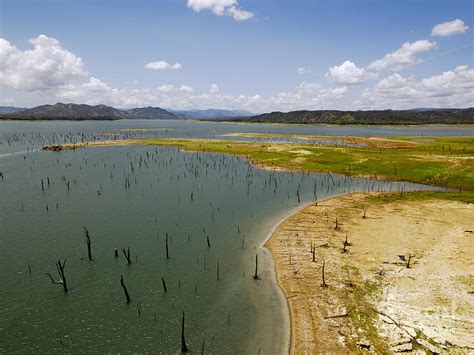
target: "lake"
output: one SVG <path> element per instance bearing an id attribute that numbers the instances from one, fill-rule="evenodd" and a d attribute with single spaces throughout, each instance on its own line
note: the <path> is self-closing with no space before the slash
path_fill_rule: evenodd
<path id="1" fill-rule="evenodd" d="M 103 147 L 56 152 L 38 151 L 43 145 L 103 139 L 150 137 L 215 138 L 230 133 L 282 133 L 324 135 L 474 135 L 473 127 L 366 127 L 241 125 L 180 121 L 128 121 L 109 122 L 0 122 L 0 218 L 0 340 L 0 353 L 85 353 L 147 352 L 167 354 L 179 353 L 181 337 L 181 316 L 185 312 L 186 340 L 191 351 L 218 354 L 268 354 L 285 353 L 288 347 L 289 323 L 285 300 L 276 284 L 271 256 L 260 247 L 281 219 L 312 201 L 351 191 L 364 191 L 426 189 L 430 187 L 406 183 L 391 183 L 333 175 L 267 171 L 254 167 L 242 158 L 217 154 L 184 152 L 168 147 L 141 146 L 125 147 Z M 60 286 L 52 283 L 46 273 L 57 279 L 55 261 L 66 260 L 65 272 L 70 290 L 66 295 Z M 83 227 L 90 231 L 93 261 L 88 260 Z M 131 304 L 126 304 L 120 281 L 122 274 L 132 300 Z M 127 264 L 122 248 L 130 248 L 132 264 Z M 257 253 L 259 257 L 259 280 L 253 280 Z M 169 259 L 165 253 L 168 239 Z M 253 139 L 239 137 L 225 139 Z"/>

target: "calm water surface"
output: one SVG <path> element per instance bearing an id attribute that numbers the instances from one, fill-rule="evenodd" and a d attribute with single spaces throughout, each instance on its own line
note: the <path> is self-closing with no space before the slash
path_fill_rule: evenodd
<path id="1" fill-rule="evenodd" d="M 205 353 L 222 354 L 285 354 L 288 344 L 288 314 L 280 291 L 276 288 L 272 260 L 260 247 L 271 230 L 285 215 L 312 200 L 350 191 L 389 190 L 427 188 L 405 183 L 386 183 L 326 174 L 308 174 L 264 171 L 251 166 L 242 158 L 206 153 L 183 153 L 174 148 L 145 146 L 123 147 L 106 147 L 59 152 L 34 151 L 45 144 L 119 136 L 184 137 L 215 138 L 227 133 L 242 132 L 313 134 L 402 135 L 469 134 L 464 130 L 442 131 L 435 127 L 420 128 L 314 127 L 253 126 L 167 121 L 121 121 L 117 122 L 0 122 L 0 200 L 0 353 L 63 353 L 146 352 L 168 354 L 179 353 L 182 311 L 186 313 L 186 338 L 192 352 L 200 352 L 204 342 Z M 54 261 L 67 259 L 65 270 L 70 290 L 66 295 L 60 286 L 52 284 L 46 273 L 56 274 Z M 83 232 L 84 225 L 90 230 L 94 262 L 88 262 Z M 133 302 L 127 306 L 120 284 L 123 275 Z M 252 280 L 256 253 L 260 262 L 260 281 Z M 133 264 L 128 265 L 120 250 L 130 247 Z M 165 242 L 168 234 L 170 258 L 166 259 Z M 168 292 L 163 291 L 162 278 L 166 281 Z M 119 258 L 114 257 L 115 247 L 120 251 Z"/>

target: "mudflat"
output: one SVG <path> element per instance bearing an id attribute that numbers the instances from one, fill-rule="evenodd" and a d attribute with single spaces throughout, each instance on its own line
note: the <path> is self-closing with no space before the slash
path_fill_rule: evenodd
<path id="1" fill-rule="evenodd" d="M 357 193 L 337 197 L 311 204 L 287 219 L 278 227 L 267 244 L 275 259 L 278 282 L 287 297 L 291 315 L 291 353 L 300 354 L 370 350 L 378 352 L 451 352 L 468 353 L 474 349 L 474 205 L 458 197 L 446 199 L 444 193 L 390 193 L 368 194 Z"/>

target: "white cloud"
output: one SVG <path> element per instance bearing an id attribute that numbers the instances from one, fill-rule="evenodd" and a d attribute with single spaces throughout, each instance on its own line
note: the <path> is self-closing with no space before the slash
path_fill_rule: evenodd
<path id="1" fill-rule="evenodd" d="M 3 105 L 13 105 L 15 102 L 15 100 L 11 98 L 0 98 L 0 104 Z"/>
<path id="2" fill-rule="evenodd" d="M 176 91 L 176 88 L 172 85 L 162 85 L 158 87 L 157 86 L 157 90 L 161 92 L 169 92 Z"/>
<path id="3" fill-rule="evenodd" d="M 185 85 L 181 85 L 179 89 L 181 92 L 192 93 L 193 93 L 194 89 L 192 87 Z"/>
<path id="4" fill-rule="evenodd" d="M 408 42 L 404 43 L 402 47 L 393 52 L 387 54 L 381 59 L 376 60 L 369 64 L 368 69 L 376 71 L 387 70 L 400 70 L 417 63 L 421 62 L 421 60 L 415 56 L 415 54 L 428 51 L 432 49 L 436 46 L 436 42 L 432 41 L 424 40 L 420 40 L 412 43 Z"/>
<path id="5" fill-rule="evenodd" d="M 102 99 L 113 93 L 113 89 L 103 82 L 97 78 L 91 77 L 88 82 L 80 84 L 69 84 L 59 88 L 56 94 L 57 97 L 62 99 L 73 100 L 77 102 L 81 102 L 83 100 L 84 103 L 95 104 L 101 103 Z"/>
<path id="6" fill-rule="evenodd" d="M 234 96 L 221 93 L 217 84 L 212 84 L 208 92 L 195 94 L 191 87 L 184 85 L 179 86 L 163 85 L 153 88 L 129 88 L 121 89 L 113 88 L 98 79 L 91 77 L 89 81 L 82 84 L 70 85 L 61 89 L 55 97 L 63 101 L 91 104 L 105 104 L 117 107 L 128 108 L 146 106 L 157 106 L 176 109 L 189 109 L 193 108 L 202 109 L 209 108 L 244 109 L 255 112 L 265 112 L 278 110 L 287 111 L 302 109 L 341 108 L 340 100 L 344 98 L 347 92 L 347 87 L 339 87 L 327 88 L 318 83 L 308 82 L 302 82 L 292 90 L 279 93 L 273 96 L 263 96 L 259 94 Z"/>
<path id="7" fill-rule="evenodd" d="M 349 60 L 347 60 L 339 66 L 334 66 L 329 68 L 328 72 L 326 73 L 325 77 L 335 82 L 341 84 L 357 84 L 361 83 L 366 80 L 375 78 L 377 75 L 374 73 L 367 72 L 364 68 L 358 68 L 354 63 Z"/>
<path id="8" fill-rule="evenodd" d="M 214 83 L 213 83 L 210 88 L 209 92 L 211 95 L 215 95 L 219 94 L 220 91 L 218 85 Z"/>
<path id="9" fill-rule="evenodd" d="M 179 62 L 172 64 L 167 63 L 169 62 L 163 61 L 153 61 L 155 62 L 151 62 L 145 65 L 146 68 L 154 70 L 178 70 L 182 68 L 181 64 Z"/>
<path id="10" fill-rule="evenodd" d="M 253 17 L 255 15 L 251 12 L 246 10 L 239 9 L 234 6 L 233 6 L 229 8 L 228 13 L 237 21 L 244 21 L 249 19 Z"/>
<path id="11" fill-rule="evenodd" d="M 311 73 L 311 69 L 302 67 L 298 67 L 300 68 L 297 68 L 297 73 L 300 75 L 310 74 Z"/>
<path id="12" fill-rule="evenodd" d="M 373 88 L 365 90 L 360 99 L 356 103 L 360 108 L 369 109 L 383 108 L 406 109 L 417 107 L 471 107 L 473 102 L 474 92 L 474 69 L 470 68 L 466 65 L 462 65 L 438 75 L 432 76 L 418 81 L 414 76 L 404 77 L 397 73 L 392 74 L 388 77 L 381 80 Z"/>
<path id="13" fill-rule="evenodd" d="M 238 0 L 187 0 L 187 6 L 197 12 L 204 10 L 211 10 L 215 15 L 222 16 L 224 15 L 233 17 L 237 21 L 242 21 L 247 20 L 255 16 L 252 12 L 238 8 Z"/>
<path id="14" fill-rule="evenodd" d="M 422 85 L 434 95 L 437 96 L 451 96 L 462 91 L 472 91 L 474 88 L 474 69 L 470 69 L 467 65 L 457 66 L 454 70 L 443 72 L 442 74 L 433 76 L 422 80 Z M 474 94 L 471 98 L 471 100 L 474 104 Z"/>
<path id="15" fill-rule="evenodd" d="M 432 30 L 431 36 L 450 36 L 464 33 L 468 30 L 469 26 L 465 25 L 463 21 L 459 19 L 456 19 L 452 21 L 448 21 L 440 24 L 435 25 Z"/>
<path id="16" fill-rule="evenodd" d="M 40 34 L 38 37 L 30 39 L 29 42 L 33 45 L 33 49 L 22 51 L 10 44 L 7 40 L 0 38 L 0 84 L 19 90 L 32 92 L 35 91 L 53 89 L 71 83 L 87 74 L 83 64 L 82 59 L 62 47 L 58 40 Z"/>
<path id="17" fill-rule="evenodd" d="M 21 91 L 36 91 L 43 102 L 64 101 L 91 104 L 104 104 L 122 108 L 127 108 L 151 105 L 178 109 L 207 108 L 245 109 L 256 112 L 279 110 L 287 111 L 299 109 L 313 109 L 339 106 L 338 102 L 347 94 L 347 87 L 324 87 L 318 83 L 302 82 L 292 90 L 272 96 L 263 96 L 257 93 L 250 95 L 233 95 L 223 94 L 216 83 L 211 84 L 209 91 L 202 93 L 195 93 L 193 88 L 187 85 L 162 84 L 152 88 L 140 87 L 138 82 L 130 81 L 125 88 L 115 88 L 95 77 L 88 76 L 81 59 L 62 48 L 57 40 L 42 35 L 30 41 L 34 47 L 31 51 L 20 51 L 4 39 L 0 39 L 0 84 Z M 158 68 L 173 66 L 165 62 L 165 64 L 156 64 Z"/>

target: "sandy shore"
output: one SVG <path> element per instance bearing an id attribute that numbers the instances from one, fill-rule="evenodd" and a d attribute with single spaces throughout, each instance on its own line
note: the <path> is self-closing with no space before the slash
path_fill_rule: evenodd
<path id="1" fill-rule="evenodd" d="M 474 204 L 437 199 L 417 200 L 402 198 L 397 194 L 385 194 L 373 195 L 357 193 L 333 198 L 305 207 L 279 225 L 266 245 L 274 256 L 278 282 L 287 299 L 291 315 L 291 354 L 302 354 L 346 352 L 357 351 L 430 353 L 435 352 L 472 353 L 474 348 Z M 323 261 L 325 280 L 321 279 Z M 346 236 L 348 243 L 344 251 Z"/>

